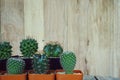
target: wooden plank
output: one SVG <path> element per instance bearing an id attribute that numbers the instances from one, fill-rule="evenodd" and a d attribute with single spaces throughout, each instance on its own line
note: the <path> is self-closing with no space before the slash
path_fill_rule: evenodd
<path id="1" fill-rule="evenodd" d="M 114 23 L 113 27 L 114 25 L 113 30 L 113 42 L 114 40 L 112 47 L 113 54 L 112 57 L 113 55 L 112 61 L 113 59 L 113 64 L 111 64 L 111 65 L 113 69 L 112 70 L 113 76 L 118 77 L 120 78 L 120 61 L 119 63 L 120 57 L 120 52 L 119 54 L 120 50 L 120 43 L 119 45 L 120 39 L 120 0 L 114 0 L 114 5 L 115 3 L 114 8 Z"/>
<path id="2" fill-rule="evenodd" d="M 67 42 L 68 36 L 67 38 L 68 33 L 67 35 L 68 27 L 68 18 L 67 5 L 68 1 L 66 0 L 44 0 L 44 26 L 45 24 L 44 28 L 45 27 L 44 31 L 45 35 L 44 34 L 45 38 L 45 42 L 52 41 L 59 41 L 62 45 L 64 48 L 64 50 L 67 50 L 68 44 L 68 40 Z"/>
<path id="3" fill-rule="evenodd" d="M 97 1 L 93 1 L 89 2 L 88 12 L 88 16 L 89 15 L 87 19 L 89 20 L 87 22 L 88 26 L 88 41 L 89 39 L 88 52 L 86 56 L 87 60 L 87 63 L 88 61 L 87 65 L 89 72 L 89 74 L 94 75 L 110 76 L 110 75 L 112 76 L 111 70 L 112 70 L 110 66 L 113 66 L 110 64 L 112 64 L 111 60 L 110 60 L 112 56 L 111 47 L 113 41 L 112 40 L 112 36 L 113 38 L 112 34 L 112 32 L 113 34 L 112 29 L 114 22 L 113 18 L 115 17 L 111 16 L 111 15 L 115 14 L 113 13 L 114 7 L 114 2 L 109 0 L 95 0 Z"/>
<path id="4" fill-rule="evenodd" d="M 97 80 L 93 77 L 95 76 L 89 75 L 84 75 L 83 80 Z"/>
<path id="5" fill-rule="evenodd" d="M 1 0 L 0 1 L 0 42 L 1 40 Z"/>
<path id="6" fill-rule="evenodd" d="M 120 80 L 120 78 L 108 77 L 98 76 L 88 75 L 84 75 L 83 80 Z"/>
<path id="7" fill-rule="evenodd" d="M 33 37 L 34 38 L 38 41 L 39 45 L 39 49 L 42 50 L 43 46 L 44 34 L 44 21 L 43 16 L 44 18 L 43 13 L 43 0 L 24 0 L 24 23 L 25 33 L 25 37 Z"/>
<path id="8" fill-rule="evenodd" d="M 1 29 L 2 41 L 10 41 L 13 47 L 13 55 L 19 55 L 20 53 L 19 47 L 19 43 L 24 36 L 24 22 L 23 24 L 24 11 L 23 13 L 24 7 L 23 0 L 1 0 L 1 4 L 0 2 L 1 6 Z"/>
<path id="9" fill-rule="evenodd" d="M 99 80 L 120 80 L 120 78 L 106 77 L 101 76 L 97 76 L 95 77 Z"/>

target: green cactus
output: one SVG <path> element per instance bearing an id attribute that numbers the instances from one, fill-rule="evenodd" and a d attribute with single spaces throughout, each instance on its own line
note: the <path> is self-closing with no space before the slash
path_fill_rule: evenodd
<path id="1" fill-rule="evenodd" d="M 46 55 L 44 54 L 34 54 L 33 57 L 33 69 L 35 73 L 39 74 L 43 74 L 47 73 L 47 72 L 49 68 L 48 65 L 49 67 L 48 63 L 48 59 Z"/>
<path id="2" fill-rule="evenodd" d="M 25 66 L 25 61 L 20 58 L 10 58 L 7 60 L 7 64 L 6 67 L 7 65 L 7 70 L 8 74 L 22 74 L 24 70 Z"/>
<path id="3" fill-rule="evenodd" d="M 52 42 L 47 43 L 44 47 L 43 49 L 47 56 L 50 57 L 59 57 L 60 55 L 61 53 L 62 55 L 63 49 L 59 43 L 58 42 L 54 42 L 50 41 Z"/>
<path id="4" fill-rule="evenodd" d="M 32 57 L 35 52 L 37 52 L 38 46 L 38 44 L 36 40 L 31 38 L 26 38 L 28 39 L 23 39 L 20 43 L 20 50 L 22 53 L 24 57 Z"/>
<path id="5" fill-rule="evenodd" d="M 74 53 L 72 52 L 66 51 L 65 53 L 64 51 L 62 55 L 61 53 L 60 60 L 61 66 L 62 66 L 66 74 L 72 74 L 76 63 L 76 57 Z"/>
<path id="6" fill-rule="evenodd" d="M 11 47 L 10 42 L 0 42 L 0 59 L 7 59 L 11 57 L 12 51 L 12 45 Z"/>

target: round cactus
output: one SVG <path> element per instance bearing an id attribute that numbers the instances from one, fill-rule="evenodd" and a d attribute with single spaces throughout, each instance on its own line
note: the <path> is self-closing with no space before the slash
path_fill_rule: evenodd
<path id="1" fill-rule="evenodd" d="M 22 53 L 24 57 L 32 57 L 35 52 L 37 52 L 38 46 L 38 44 L 36 40 L 31 38 L 26 38 L 28 39 L 23 39 L 20 43 L 20 50 Z"/>
<path id="2" fill-rule="evenodd" d="M 64 51 L 62 55 L 61 53 L 60 59 L 61 65 L 63 68 L 66 74 L 72 74 L 76 63 L 76 57 L 74 53 L 72 52 L 66 51 L 65 53 Z"/>
<path id="3" fill-rule="evenodd" d="M 34 72 L 38 74 L 42 74 L 47 73 L 48 69 L 49 69 L 48 60 L 47 56 L 44 54 L 34 54 L 33 57 L 33 68 Z"/>
<path id="4" fill-rule="evenodd" d="M 0 59 L 7 59 L 11 57 L 12 51 L 12 45 L 11 47 L 10 42 L 0 42 Z"/>
<path id="5" fill-rule="evenodd" d="M 6 67 L 7 65 L 7 70 L 8 74 L 22 74 L 24 70 L 25 66 L 25 61 L 20 58 L 10 58 L 7 60 L 7 64 Z"/>
<path id="6" fill-rule="evenodd" d="M 57 42 L 50 42 L 46 44 L 43 49 L 45 53 L 48 57 L 59 57 L 60 55 L 61 53 L 62 55 L 63 49 L 59 43 Z"/>

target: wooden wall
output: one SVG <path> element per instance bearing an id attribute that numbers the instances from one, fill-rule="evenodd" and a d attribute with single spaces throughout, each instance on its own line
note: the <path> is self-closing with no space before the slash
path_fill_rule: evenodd
<path id="1" fill-rule="evenodd" d="M 10 41 L 13 46 L 13 53 L 16 54 L 20 54 L 19 47 L 19 43 L 22 38 L 23 38 L 24 34 L 24 3 L 23 1 L 25 0 L 1 0 L 1 31 L 2 41 L 7 40 L 5 41 Z"/>
<path id="2" fill-rule="evenodd" d="M 64 48 L 64 50 L 69 50 L 75 52 L 75 53 L 77 57 L 77 63 L 75 69 L 80 69 L 86 74 L 96 75 L 109 76 L 120 77 L 120 53 L 119 55 L 120 49 L 120 0 L 0 0 L 1 2 L 1 28 L 2 40 L 6 40 L 11 41 L 12 45 L 14 46 L 14 50 L 13 54 L 20 54 L 18 47 L 19 41 L 25 37 L 27 36 L 31 36 L 35 38 L 39 41 L 40 45 L 39 46 L 39 50 L 41 50 L 45 42 L 52 41 L 59 41 L 62 45 Z"/>

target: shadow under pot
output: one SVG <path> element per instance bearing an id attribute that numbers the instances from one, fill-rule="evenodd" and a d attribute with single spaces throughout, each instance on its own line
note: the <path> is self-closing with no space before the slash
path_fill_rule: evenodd
<path id="1" fill-rule="evenodd" d="M 60 58 L 58 57 L 49 57 L 48 60 L 49 58 L 49 62 L 50 66 L 49 64 L 49 69 L 52 70 L 63 69 L 60 63 Z"/>
<path id="2" fill-rule="evenodd" d="M 6 71 L 6 67 L 7 59 L 0 59 L 0 70 L 2 71 Z"/>
<path id="3" fill-rule="evenodd" d="M 26 67 L 25 65 L 25 70 L 32 70 L 33 69 L 32 66 L 33 58 L 23 58 L 24 62 L 25 60 Z"/>

